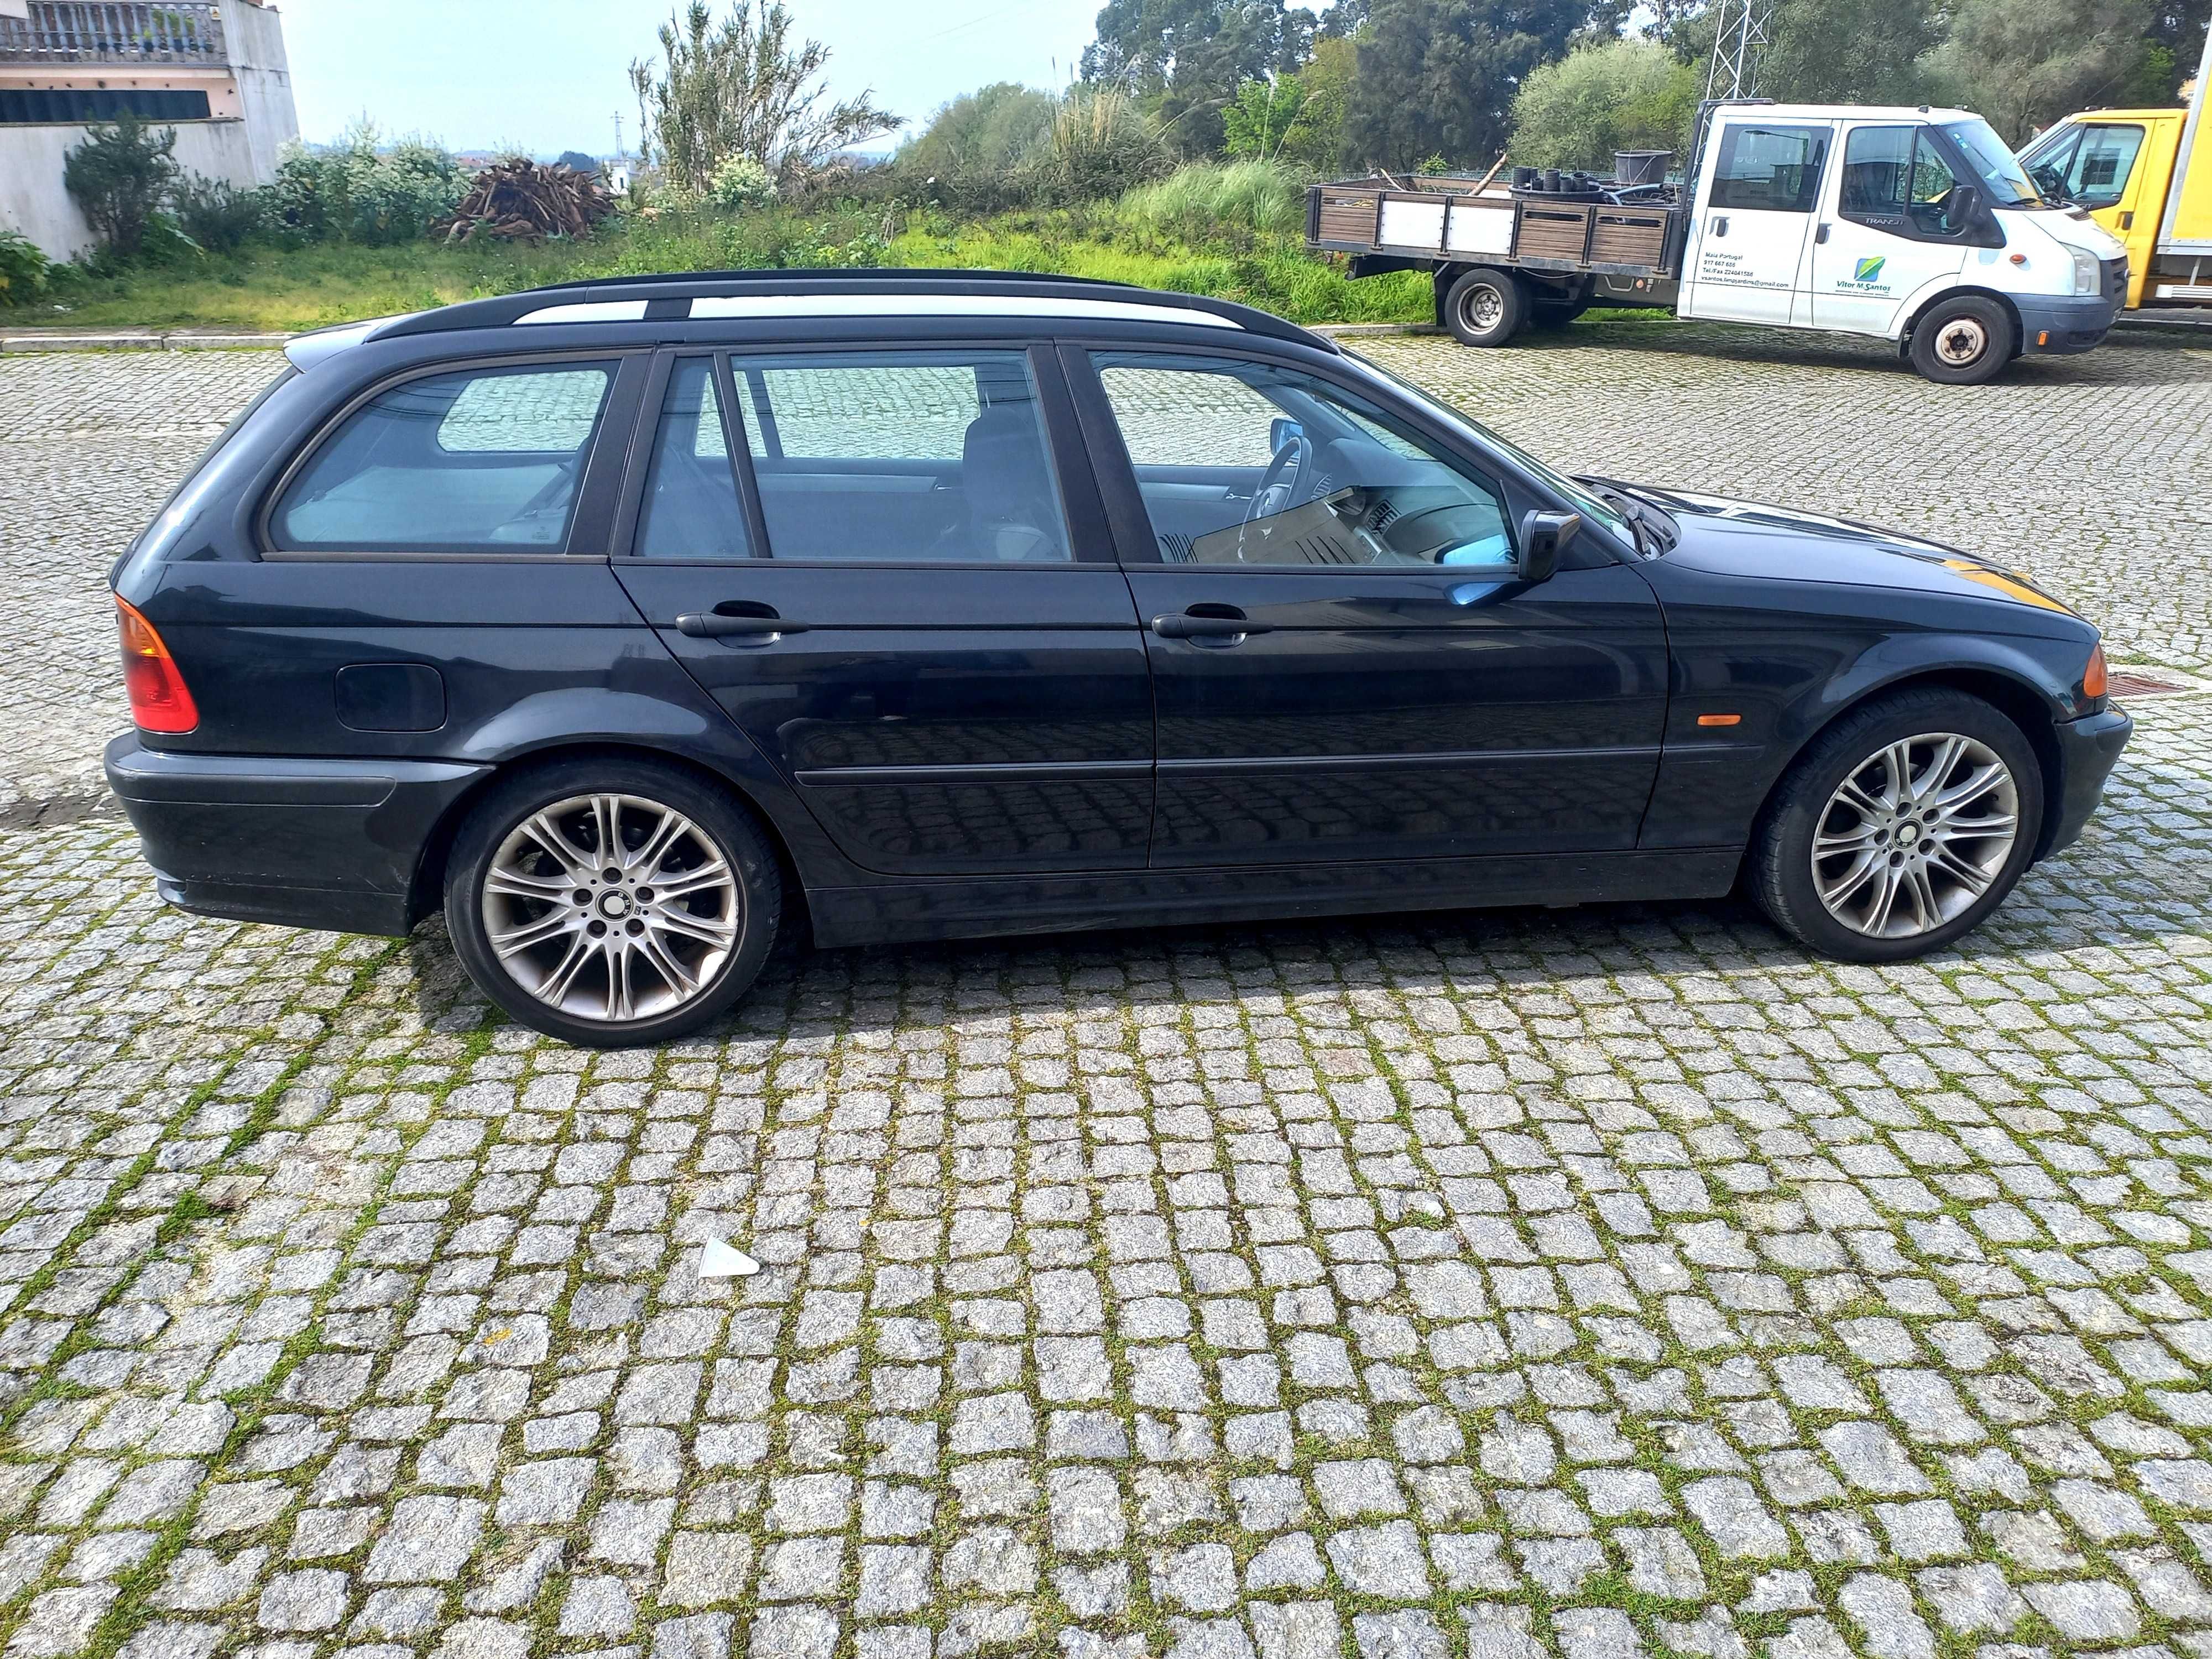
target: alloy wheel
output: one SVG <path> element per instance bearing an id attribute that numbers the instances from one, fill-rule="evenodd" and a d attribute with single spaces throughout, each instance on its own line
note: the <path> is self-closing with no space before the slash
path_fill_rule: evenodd
<path id="1" fill-rule="evenodd" d="M 1923 733 L 1888 744 L 1864 758 L 1832 793 L 1816 824 L 1810 853 L 1814 887 L 1827 912 L 1844 927 L 1872 939 L 1907 939 L 1939 928 L 1967 910 L 1994 885 L 2011 854 L 2019 833 L 2020 791 L 2008 767 L 1990 745 L 1965 735 Z"/>
<path id="2" fill-rule="evenodd" d="M 699 823 L 661 803 L 632 793 L 596 793 L 561 799 L 524 817 L 498 845 L 483 878 L 481 895 L 484 935 L 500 967 L 532 996 L 574 1018 L 620 1024 L 665 1015 L 693 1000 L 714 982 L 738 940 L 743 899 L 730 855 Z"/>

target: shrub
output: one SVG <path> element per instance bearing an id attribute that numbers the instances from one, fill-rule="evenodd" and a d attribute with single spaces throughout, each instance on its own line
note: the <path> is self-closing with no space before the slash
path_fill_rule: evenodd
<path id="1" fill-rule="evenodd" d="M 384 246 L 410 240 L 427 234 L 434 222 L 451 214 L 468 191 L 470 179 L 443 148 L 422 139 L 404 139 L 380 152 L 375 128 L 364 122 L 349 130 L 335 147 L 318 152 L 295 144 L 286 147 L 270 198 L 273 217 L 284 230 L 298 240 Z"/>
<path id="2" fill-rule="evenodd" d="M 1158 131 L 1133 100 L 1118 89 L 1077 85 L 1062 99 L 1030 178 L 1031 193 L 1040 199 L 1071 204 L 1115 198 L 1136 185 L 1165 175 L 1173 163 Z"/>
<path id="3" fill-rule="evenodd" d="M 1288 234 L 1303 228 L 1304 196 L 1297 176 L 1289 168 L 1275 162 L 1249 160 L 1224 163 L 1201 161 L 1187 164 L 1166 178 L 1128 191 L 1117 205 L 1116 217 L 1129 228 L 1200 245 L 1226 237 L 1248 245 L 1255 237 Z"/>
<path id="4" fill-rule="evenodd" d="M 149 228 L 180 170 L 173 156 L 177 137 L 173 127 L 156 135 L 127 110 L 115 123 L 90 125 L 86 139 L 64 157 L 64 186 L 108 251 L 124 258 L 135 256 L 143 246 Z"/>
<path id="5" fill-rule="evenodd" d="M 269 209 L 269 198 L 259 190 L 240 190 L 228 181 L 189 174 L 173 187 L 168 202 L 180 232 L 200 249 L 212 252 L 233 252 L 257 235 Z"/>
<path id="6" fill-rule="evenodd" d="M 52 264 L 40 249 L 27 237 L 15 231 L 0 228 L 0 308 L 26 304 L 44 289 Z"/>
<path id="7" fill-rule="evenodd" d="M 732 210 L 762 206 L 776 199 L 776 181 L 765 165 L 750 155 L 736 155 L 725 159 L 714 171 L 708 196 L 717 206 Z"/>
<path id="8" fill-rule="evenodd" d="M 1698 92 L 1697 73 L 1655 42 L 1618 40 L 1577 50 L 1566 58 L 1531 70 L 1514 100 L 1511 156 L 1518 164 L 1543 167 L 1586 166 L 1609 170 L 1614 152 L 1632 149 L 1685 149 Z"/>
<path id="9" fill-rule="evenodd" d="M 1059 101 L 1053 94 L 1012 82 L 1000 82 L 955 99 L 939 110 L 926 129 L 899 148 L 892 165 L 897 189 L 907 195 L 925 197 L 963 211 L 994 211 L 1024 202 L 1047 149 Z"/>

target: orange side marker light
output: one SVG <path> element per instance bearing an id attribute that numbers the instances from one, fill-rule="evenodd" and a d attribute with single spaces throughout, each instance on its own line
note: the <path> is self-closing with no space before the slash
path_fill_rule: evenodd
<path id="1" fill-rule="evenodd" d="M 1742 717 L 1740 714 L 1708 714 L 1698 715 L 1696 723 L 1702 727 L 1732 726 L 1740 724 Z"/>

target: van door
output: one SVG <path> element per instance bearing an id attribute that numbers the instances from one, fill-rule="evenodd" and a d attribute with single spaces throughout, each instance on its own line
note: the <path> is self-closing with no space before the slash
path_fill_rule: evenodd
<path id="1" fill-rule="evenodd" d="M 1921 123 L 1851 125 L 1843 134 L 1843 155 L 1836 184 L 1825 198 L 1812 249 L 1811 323 L 1820 329 L 1882 337 L 1896 335 L 1905 307 L 1932 285 L 1955 283 L 1965 264 L 1966 224 L 1958 212 L 1960 180 Z"/>
<path id="2" fill-rule="evenodd" d="M 1710 147 L 1713 157 L 1700 194 L 1686 269 L 1686 294 L 1680 314 L 1705 319 L 1808 326 L 1806 256 L 1835 127 L 1831 122 L 1762 121 L 1748 116 L 1724 120 Z"/>

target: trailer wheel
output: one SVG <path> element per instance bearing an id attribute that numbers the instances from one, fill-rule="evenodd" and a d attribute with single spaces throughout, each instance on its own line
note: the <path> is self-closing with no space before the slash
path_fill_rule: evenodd
<path id="1" fill-rule="evenodd" d="M 1525 289 L 1518 278 L 1510 273 L 1482 267 L 1465 273 L 1449 287 L 1444 307 L 1445 325 L 1462 344 L 1477 347 L 1504 345 L 1521 329 L 1528 308 Z"/>
<path id="2" fill-rule="evenodd" d="M 1994 379 L 2016 355 L 2015 328 L 2009 314 L 1995 301 L 1973 295 L 1966 295 L 1936 305 L 1919 319 L 1913 331 L 1910 350 L 1911 364 L 1925 379 L 1942 384 L 1978 385 Z"/>

